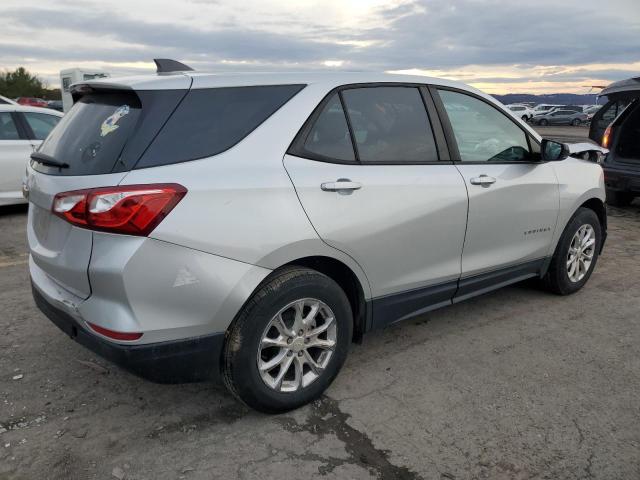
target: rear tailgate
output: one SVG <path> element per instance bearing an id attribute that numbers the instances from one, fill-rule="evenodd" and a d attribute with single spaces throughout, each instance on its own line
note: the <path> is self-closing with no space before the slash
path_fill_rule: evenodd
<path id="1" fill-rule="evenodd" d="M 39 148 L 39 153 L 57 162 L 67 164 L 62 168 L 31 160 L 27 170 L 27 187 L 29 195 L 28 241 L 33 263 L 32 276 L 44 277 L 80 299 L 85 299 L 91 295 L 88 269 L 92 253 L 93 232 L 73 225 L 51 212 L 55 194 L 69 191 L 118 185 L 136 163 L 188 90 L 192 80 L 184 76 L 170 79 L 174 88 L 165 89 L 135 91 L 125 86 L 91 84 L 85 87 L 83 95 L 63 118 Z M 176 83 L 185 88 L 175 88 Z"/>
<path id="2" fill-rule="evenodd" d="M 54 197 L 58 192 L 118 184 L 127 173 L 80 177 L 70 177 L 50 176 L 35 171 L 29 166 L 27 184 L 29 191 L 29 214 L 27 230 L 28 242 L 33 262 L 60 286 L 80 298 L 86 298 L 91 294 L 87 270 L 92 252 L 92 231 L 75 227 L 52 213 L 51 209 Z"/>

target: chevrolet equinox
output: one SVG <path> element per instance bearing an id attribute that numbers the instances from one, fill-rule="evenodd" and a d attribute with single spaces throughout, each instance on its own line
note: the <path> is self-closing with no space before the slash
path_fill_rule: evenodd
<path id="1" fill-rule="evenodd" d="M 505 107 L 474 88 L 451 81 L 425 77 L 362 73 L 225 75 L 198 73 L 173 60 L 157 60 L 158 74 L 94 80 L 72 86 L 74 105 L 30 159 L 23 188 L 29 200 L 28 231 L 30 277 L 37 306 L 61 329 L 87 348 L 135 373 L 159 382 L 195 381 L 220 376 L 237 399 L 265 413 L 293 409 L 319 397 L 337 375 L 352 343 L 365 333 L 527 278 L 538 278 L 552 292 L 565 296 L 582 288 L 592 274 L 606 236 L 605 192 L 601 165 L 577 158 L 567 145 L 543 139 Z"/>

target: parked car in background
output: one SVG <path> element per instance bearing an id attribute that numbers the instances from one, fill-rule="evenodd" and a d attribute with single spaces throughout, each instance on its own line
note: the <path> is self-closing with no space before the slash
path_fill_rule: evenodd
<path id="1" fill-rule="evenodd" d="M 22 193 L 22 183 L 29 157 L 59 121 L 63 115 L 53 110 L 34 107 L 27 107 L 19 105 L 0 104 L 0 205 L 18 204 L 26 202 Z"/>
<path id="2" fill-rule="evenodd" d="M 562 106 L 563 105 L 551 104 L 540 104 L 533 107 L 534 116 L 537 115 L 541 115 L 547 113 L 554 108 Z"/>
<path id="3" fill-rule="evenodd" d="M 585 108 L 583 112 L 587 114 L 588 121 L 591 121 L 596 113 L 601 109 L 602 105 L 592 105 Z"/>
<path id="4" fill-rule="evenodd" d="M 47 101 L 39 98 L 29 97 L 18 97 L 16 100 L 17 103 L 21 105 L 28 106 L 45 108 L 49 105 L 47 105 Z"/>
<path id="5" fill-rule="evenodd" d="M 0 104 L 17 105 L 17 102 L 9 98 L 0 95 Z"/>
<path id="6" fill-rule="evenodd" d="M 568 110 L 576 112 L 584 112 L 584 107 L 580 105 L 562 105 L 564 106 L 560 106 L 554 107 L 547 112 L 545 113 L 551 113 L 555 111 L 562 110 Z"/>
<path id="7" fill-rule="evenodd" d="M 640 77 L 613 83 L 602 91 L 600 95 L 608 97 L 608 102 L 595 113 L 591 122 L 589 137 L 609 150 L 603 164 L 608 203 L 615 206 L 626 206 L 636 197 L 640 195 Z"/>
<path id="8" fill-rule="evenodd" d="M 570 125 L 577 126 L 587 121 L 587 115 L 584 113 L 571 110 L 555 110 L 549 113 L 535 116 L 530 120 L 533 124 L 542 126 L 549 125 Z"/>
<path id="9" fill-rule="evenodd" d="M 534 116 L 534 112 L 529 106 L 522 104 L 511 104 L 506 107 L 512 111 L 515 115 L 520 117 L 522 120 L 527 121 Z"/>
<path id="10" fill-rule="evenodd" d="M 47 102 L 47 108 L 53 109 L 62 112 L 63 110 L 63 104 L 62 100 L 51 100 Z"/>
<path id="11" fill-rule="evenodd" d="M 545 140 L 493 98 L 458 82 L 418 76 L 362 73 L 245 74 L 239 75 L 194 74 L 176 61 L 158 60 L 158 75 L 88 81 L 75 87 L 76 103 L 43 144 L 28 167 L 30 272 L 36 304 L 55 324 L 85 346 L 141 375 L 162 381 L 193 380 L 220 375 L 234 396 L 252 407 L 269 413 L 287 411 L 318 398 L 336 377 L 347 356 L 351 342 L 368 332 L 527 278 L 542 278 L 550 291 L 566 296 L 584 287 L 594 269 L 607 233 L 601 165 L 571 157 L 567 145 Z"/>

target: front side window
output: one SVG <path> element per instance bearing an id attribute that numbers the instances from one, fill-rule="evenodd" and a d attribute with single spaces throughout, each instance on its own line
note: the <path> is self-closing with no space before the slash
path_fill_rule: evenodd
<path id="1" fill-rule="evenodd" d="M 462 162 L 502 162 L 529 161 L 531 157 L 528 142 L 525 132 L 508 117 L 497 109 L 485 102 L 469 95 L 447 90 L 439 90 L 439 94 L 443 103 L 452 127 Z"/>
<path id="2" fill-rule="evenodd" d="M 33 132 L 36 140 L 44 140 L 60 120 L 60 117 L 46 114 L 30 112 L 25 112 L 23 115 Z"/>
<path id="3" fill-rule="evenodd" d="M 342 94 L 353 131 L 358 157 L 361 162 L 382 163 L 423 162 L 439 160 L 434 138 L 428 116 L 419 90 L 415 87 L 393 87 L 379 87 L 357 88 L 344 90 Z"/>
<path id="4" fill-rule="evenodd" d="M 334 94 L 332 98 L 326 104 L 309 133 L 304 144 L 305 150 L 321 157 L 343 161 L 354 161 L 355 157 L 347 122 L 338 94 Z"/>
<path id="5" fill-rule="evenodd" d="M 11 112 L 0 112 L 0 140 L 16 140 L 20 139 L 20 137 L 15 123 L 10 113 Z"/>

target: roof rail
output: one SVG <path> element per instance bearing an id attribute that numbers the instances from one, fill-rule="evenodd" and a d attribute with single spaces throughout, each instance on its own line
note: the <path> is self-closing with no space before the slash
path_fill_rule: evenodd
<path id="1" fill-rule="evenodd" d="M 186 65 L 175 60 L 169 59 L 153 59 L 157 67 L 157 73 L 168 73 L 186 71 L 191 71 L 194 69 Z"/>

